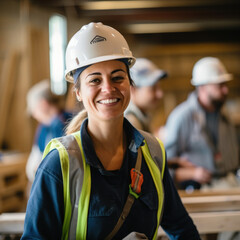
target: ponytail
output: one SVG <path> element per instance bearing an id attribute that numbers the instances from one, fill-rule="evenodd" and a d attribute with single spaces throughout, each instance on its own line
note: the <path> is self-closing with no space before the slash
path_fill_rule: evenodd
<path id="1" fill-rule="evenodd" d="M 65 130 L 65 134 L 68 135 L 75 132 L 80 130 L 81 125 L 83 121 L 87 116 L 87 111 L 84 109 L 81 111 L 72 119 L 68 125 Z"/>
<path id="2" fill-rule="evenodd" d="M 85 109 L 82 109 L 69 123 L 65 129 L 65 134 L 68 135 L 69 135 L 80 130 L 81 125 L 84 119 L 88 117 L 87 112 Z M 74 84 L 74 88 L 73 90 L 75 93 L 77 89 L 80 89 L 80 83 L 79 76 L 77 80 Z"/>

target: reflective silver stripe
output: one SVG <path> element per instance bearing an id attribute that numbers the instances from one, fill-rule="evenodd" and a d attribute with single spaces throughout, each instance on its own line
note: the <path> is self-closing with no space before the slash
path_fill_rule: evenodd
<path id="1" fill-rule="evenodd" d="M 69 176 L 70 194 L 71 202 L 72 206 L 71 219 L 69 232 L 68 239 L 76 239 L 76 232 L 78 216 L 78 206 L 80 195 L 82 190 L 82 186 L 84 174 L 83 164 L 80 149 L 76 140 L 74 136 L 72 135 L 68 135 L 68 136 L 61 138 L 58 139 L 63 145 L 66 149 L 68 153 L 69 157 Z"/>
<path id="2" fill-rule="evenodd" d="M 144 137 L 148 147 L 151 157 L 160 171 L 160 179 L 155 179 L 158 180 L 159 180 L 160 188 L 160 196 L 158 196 L 160 200 L 162 197 L 162 201 L 160 212 L 159 221 L 159 225 L 161 222 L 161 221 L 163 213 L 164 199 L 165 199 L 164 194 L 164 188 L 162 180 L 164 175 L 165 163 L 165 156 L 163 151 L 164 149 L 162 144 L 162 147 L 159 141 L 158 141 L 156 137 L 155 137 L 151 134 L 147 132 L 140 130 L 140 132 Z M 158 225 L 154 236 L 155 239 L 157 237 Z M 148 160 L 146 159 L 145 159 L 146 161 Z M 152 176 L 153 178 L 155 177 L 153 176 Z"/>
<path id="3" fill-rule="evenodd" d="M 144 137 L 147 143 L 148 147 L 150 153 L 152 158 L 155 162 L 159 168 L 163 179 L 163 174 L 162 174 L 164 170 L 163 169 L 163 160 L 164 162 L 163 154 L 162 150 L 158 141 L 153 135 L 147 132 L 140 130 L 139 131 Z"/>

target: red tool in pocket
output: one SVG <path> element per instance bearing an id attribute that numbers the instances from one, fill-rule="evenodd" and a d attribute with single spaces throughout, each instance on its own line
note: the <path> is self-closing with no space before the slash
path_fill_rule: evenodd
<path id="1" fill-rule="evenodd" d="M 143 174 L 141 172 L 134 168 L 132 168 L 130 173 L 131 177 L 131 185 L 132 191 L 136 193 L 136 194 L 140 194 L 141 192 L 141 188 L 143 181 Z"/>

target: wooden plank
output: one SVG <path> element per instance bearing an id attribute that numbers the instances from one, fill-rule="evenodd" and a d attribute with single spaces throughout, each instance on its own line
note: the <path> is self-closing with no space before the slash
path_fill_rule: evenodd
<path id="1" fill-rule="evenodd" d="M 0 199 L 0 213 L 11 211 L 18 211 L 22 209 L 24 207 L 25 203 L 25 192 L 23 189 L 9 196 L 5 196 L 1 198 Z"/>
<path id="2" fill-rule="evenodd" d="M 227 211 L 225 212 L 202 213 L 194 213 L 190 214 L 193 220 L 200 232 L 201 233 L 212 233 L 228 231 L 240 231 L 240 211 Z"/>
<path id="3" fill-rule="evenodd" d="M 180 195 L 183 203 L 189 213 L 198 212 L 220 211 L 239 210 L 240 210 L 240 189 L 236 187 L 236 189 L 227 190 L 209 191 L 208 192 L 196 191 L 190 194 L 184 192 L 179 191 L 179 195 Z"/>
<path id="4" fill-rule="evenodd" d="M 220 212 L 200 213 L 194 213 L 190 214 L 194 222 L 195 223 L 200 234 L 215 233 L 227 231 L 240 231 L 240 211 L 228 211 L 224 212 Z M 0 233 L 23 233 L 23 228 L 25 216 L 25 213 L 5 213 L 0 215 Z M 159 226 L 158 236 L 166 235 L 164 231 Z"/>
<path id="5" fill-rule="evenodd" d="M 17 153 L 19 154 L 14 153 L 16 154 L 12 154 L 3 155 L 0 161 L 0 196 L 6 194 L 4 195 L 9 195 L 9 193 L 23 189 L 23 186 L 26 186 L 27 182 L 25 171 L 25 170 L 28 154 L 22 153 Z"/>
<path id="6" fill-rule="evenodd" d="M 240 210 L 240 196 L 217 196 L 215 197 L 199 197 L 199 199 L 191 198 L 187 199 L 183 199 L 182 201 L 187 211 L 191 213 L 196 212 L 202 212 L 217 211 L 236 210 Z"/>
<path id="7" fill-rule="evenodd" d="M 196 191 L 191 194 L 187 194 L 183 192 L 180 192 L 180 196 L 185 196 L 185 202 L 187 202 L 187 198 L 189 203 L 199 203 L 199 208 L 201 212 L 193 212 L 189 213 L 193 220 L 200 234 L 216 233 L 220 232 L 229 231 L 240 231 L 240 210 L 230 211 L 225 207 L 228 205 L 223 205 L 223 208 L 213 212 L 212 208 L 210 212 L 202 212 L 201 205 L 208 204 L 209 202 L 213 204 L 217 202 L 228 202 L 230 199 L 239 201 L 239 189 L 231 189 L 233 190 L 219 191 L 214 191 L 204 192 Z M 23 230 L 23 226 L 25 214 L 21 214 L 21 217 L 19 221 L 19 215 L 9 214 L 11 215 L 0 215 L 0 232 L 11 233 L 21 233 Z M 162 236 L 165 235 L 164 231 L 160 227 L 158 232 L 158 236 Z"/>
<path id="8" fill-rule="evenodd" d="M 20 182 L 16 182 L 16 183 L 11 185 L 7 187 L 5 185 L 5 188 L 1 189 L 0 194 L 0 200 L 3 197 L 12 195 L 16 193 L 16 192 L 23 191 L 25 192 L 25 189 L 27 185 L 27 179 L 24 179 Z"/>
<path id="9" fill-rule="evenodd" d="M 24 225 L 25 213 L 3 213 L 5 214 L 0 214 L 0 233 L 3 234 L 10 234 L 8 233 L 17 234 L 21 234 L 23 231 Z"/>
<path id="10" fill-rule="evenodd" d="M 240 231 L 240 211 L 225 211 L 221 212 L 213 212 L 191 213 L 190 215 L 192 218 L 200 234 L 216 233 L 228 231 Z M 160 227 L 159 226 L 158 235 L 158 236 L 162 236 L 166 235 L 162 228 Z"/>
<path id="11" fill-rule="evenodd" d="M 178 190 L 178 192 L 181 198 L 186 197 L 190 197 L 207 196 L 216 196 L 223 195 L 221 196 L 232 195 L 240 195 L 240 188 L 238 187 L 234 188 L 221 190 L 213 190 L 215 189 L 209 190 L 204 190 L 206 191 L 198 190 L 194 190 L 193 192 L 189 193 L 183 190 Z"/>
<path id="12" fill-rule="evenodd" d="M 0 146 L 2 144 L 6 127 L 6 125 L 10 108 L 12 98 L 14 90 L 16 75 L 17 77 L 19 63 L 20 61 L 20 53 L 16 51 L 12 51 L 12 52 L 8 54 L 8 58 L 6 59 L 4 64 L 3 66 L 3 70 L 1 74 L 1 79 L 0 84 L 1 82 L 0 91 L 0 114 L 1 118 L 0 127 Z"/>
<path id="13" fill-rule="evenodd" d="M 17 211 L 25 207 L 26 203 L 26 199 L 25 195 L 27 184 L 27 180 L 25 170 L 28 154 L 26 153 L 5 153 L 1 156 L 0 163 L 0 213 L 10 211 Z"/>

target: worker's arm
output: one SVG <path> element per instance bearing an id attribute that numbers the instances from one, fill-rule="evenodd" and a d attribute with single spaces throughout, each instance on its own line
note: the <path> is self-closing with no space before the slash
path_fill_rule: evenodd
<path id="1" fill-rule="evenodd" d="M 64 215 L 63 190 L 62 177 L 61 173 L 61 169 L 59 157 L 57 150 L 52 150 L 41 163 L 37 171 L 36 175 L 31 191 L 30 197 L 28 201 L 24 226 L 24 231 L 21 239 L 61 239 L 62 230 L 62 226 Z"/>

